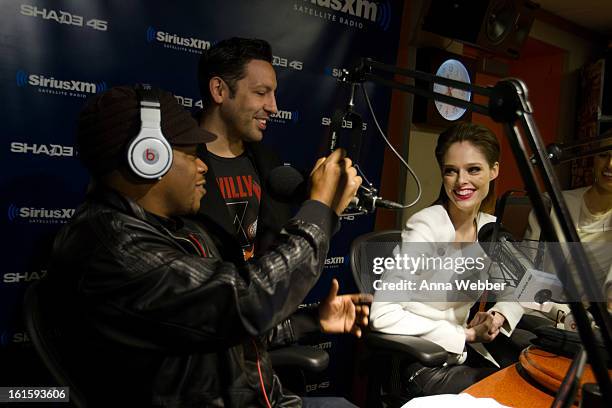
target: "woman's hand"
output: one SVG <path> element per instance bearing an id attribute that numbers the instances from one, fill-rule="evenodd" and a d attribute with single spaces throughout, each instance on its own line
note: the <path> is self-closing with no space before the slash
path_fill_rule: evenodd
<path id="1" fill-rule="evenodd" d="M 491 313 L 485 312 L 478 312 L 466 329 L 465 327 L 466 342 L 470 343 L 483 342 L 491 342 L 499 333 L 499 328 L 496 328 L 494 321 L 494 317 Z"/>
<path id="2" fill-rule="evenodd" d="M 486 312 L 477 312 L 470 323 L 468 324 L 467 328 L 473 327 L 480 324 L 486 320 L 490 315 L 492 318 L 492 331 L 496 331 L 500 330 L 504 323 L 506 319 L 501 313 L 494 311 L 488 311 Z"/>
<path id="3" fill-rule="evenodd" d="M 494 311 L 489 312 L 492 314 L 493 318 L 493 326 L 495 330 L 499 331 L 506 321 L 505 316 L 504 317 L 501 313 Z"/>

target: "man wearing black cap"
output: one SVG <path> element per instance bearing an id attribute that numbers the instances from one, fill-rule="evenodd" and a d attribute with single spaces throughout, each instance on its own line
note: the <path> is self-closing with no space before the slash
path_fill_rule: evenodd
<path id="1" fill-rule="evenodd" d="M 341 150 L 319 160 L 312 171 L 310 197 L 278 236 L 275 245 L 250 264 L 225 262 L 205 229 L 180 216 L 197 213 L 205 190 L 207 166 L 196 156 L 197 145 L 211 141 L 215 136 L 199 128 L 169 93 L 157 90 L 144 91 L 128 87 L 116 87 L 91 99 L 79 117 L 77 141 L 81 159 L 96 183 L 70 223 L 57 234 L 48 278 L 40 293 L 44 312 L 58 320 L 60 356 L 91 406 L 188 407 L 301 406 L 299 399 L 285 394 L 273 372 L 259 336 L 269 333 L 293 311 L 320 276 L 336 218 L 348 204 L 362 181 Z M 367 324 L 367 307 L 356 306 L 349 310 L 339 307 L 329 319 L 356 331 L 359 324 Z"/>

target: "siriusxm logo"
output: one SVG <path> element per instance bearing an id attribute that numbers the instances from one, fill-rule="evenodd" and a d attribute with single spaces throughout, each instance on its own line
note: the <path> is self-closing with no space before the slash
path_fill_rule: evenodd
<path id="1" fill-rule="evenodd" d="M 385 31 L 389 29 L 392 14 L 391 7 L 389 0 L 380 1 L 368 0 L 303 0 L 302 4 L 294 3 L 294 10 L 306 14 L 312 15 L 327 20 L 340 23 L 350 27 L 354 27 L 363 29 L 363 22 L 346 17 L 347 16 L 359 18 L 375 24 Z M 321 12 L 311 8 L 304 6 L 304 2 L 323 8 L 344 14 L 344 16 L 337 16 L 333 13 L 329 12 Z"/>
<path id="2" fill-rule="evenodd" d="M 19 207 L 13 204 L 10 204 L 7 211 L 8 220 L 12 222 L 25 221 L 30 223 L 49 224 L 54 224 L 65 223 L 75 214 L 75 209 L 71 208 L 58 208 L 52 209 L 28 207 Z"/>
<path id="3" fill-rule="evenodd" d="M 299 117 L 299 112 L 297 111 L 288 111 L 280 110 L 270 116 L 270 120 L 273 122 L 280 123 L 285 123 L 290 122 L 295 123 L 298 121 Z"/>
<path id="4" fill-rule="evenodd" d="M 343 257 L 331 257 L 325 259 L 325 263 L 323 263 L 327 266 L 331 266 L 342 265 L 345 263 L 345 258 Z"/>
<path id="5" fill-rule="evenodd" d="M 303 0 L 318 6 L 328 8 L 335 11 L 339 11 L 346 14 L 370 20 L 374 22 L 376 19 L 378 12 L 378 6 L 374 1 L 362 0 Z"/>
<path id="6" fill-rule="evenodd" d="M 342 73 L 342 69 L 340 68 L 332 67 L 328 67 L 324 69 L 324 74 L 327 76 L 331 76 L 335 78 L 339 78 L 340 77 Z"/>
<path id="7" fill-rule="evenodd" d="M 93 94 L 104 91 L 108 88 L 104 81 L 95 83 L 72 80 L 60 80 L 53 77 L 47 77 L 41 74 L 28 74 L 25 70 L 19 69 L 16 74 L 16 82 L 18 87 L 33 86 L 39 88 L 40 92 L 55 94 L 59 94 L 71 96 L 84 97 L 88 94 Z"/>
<path id="8" fill-rule="evenodd" d="M 165 47 L 177 50 L 200 53 L 203 50 L 208 50 L 211 46 L 211 42 L 209 41 L 191 37 L 183 37 L 178 35 L 156 30 L 154 27 L 149 26 L 146 31 L 146 42 L 152 43 L 156 41 L 163 44 Z"/>
<path id="9" fill-rule="evenodd" d="M 379 8 L 378 16 L 376 22 L 380 28 L 386 31 L 389 29 L 391 21 L 392 15 L 391 6 L 388 0 L 378 4 Z"/>
<path id="10" fill-rule="evenodd" d="M 332 348 L 332 342 L 330 341 L 326 342 L 324 342 L 314 345 L 310 346 L 313 347 L 311 348 L 323 350 L 327 350 Z"/>
<path id="11" fill-rule="evenodd" d="M 76 155 L 74 147 L 70 146 L 63 146 L 55 144 L 31 144 L 20 142 L 11 142 L 10 149 L 12 153 L 26 154 L 54 156 L 55 157 L 72 157 Z"/>

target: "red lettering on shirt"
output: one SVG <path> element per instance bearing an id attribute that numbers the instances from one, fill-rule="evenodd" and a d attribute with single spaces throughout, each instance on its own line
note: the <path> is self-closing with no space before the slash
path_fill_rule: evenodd
<path id="1" fill-rule="evenodd" d="M 236 178 L 236 182 L 238 187 L 239 195 L 240 198 L 243 198 L 247 196 L 245 190 L 244 192 L 243 188 L 240 175 L 237 177 Z"/>
<path id="2" fill-rule="evenodd" d="M 241 176 L 242 179 L 244 184 L 245 184 L 247 191 L 247 195 L 248 197 L 252 197 L 253 193 L 253 185 L 252 176 L 250 175 L 246 176 Z"/>
<path id="3" fill-rule="evenodd" d="M 221 177 L 217 177 L 216 180 L 217 183 L 220 191 L 223 198 L 226 199 L 226 193 L 225 186 L 223 182 L 223 178 Z"/>
<path id="4" fill-rule="evenodd" d="M 234 181 L 232 177 L 227 177 L 227 181 L 228 181 L 231 193 L 230 199 L 231 198 L 237 198 L 239 197 L 237 192 L 236 191 Z"/>
<path id="5" fill-rule="evenodd" d="M 253 176 L 249 175 L 245 176 L 234 176 L 217 177 L 216 179 L 221 195 L 225 200 L 229 199 L 246 198 L 253 197 L 254 194 L 260 202 L 261 198 L 261 188 L 259 184 L 253 180 Z"/>

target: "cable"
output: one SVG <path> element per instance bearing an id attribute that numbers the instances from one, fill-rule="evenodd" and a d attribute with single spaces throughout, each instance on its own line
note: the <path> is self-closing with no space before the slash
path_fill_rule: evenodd
<path id="1" fill-rule="evenodd" d="M 188 234 L 189 239 L 196 245 L 198 250 L 199 250 L 201 256 L 204 257 L 208 257 L 207 252 L 208 251 L 205 251 L 202 245 L 199 241 L 195 236 L 194 234 Z"/>
<path id="2" fill-rule="evenodd" d="M 408 204 L 403 205 L 403 208 L 409 208 L 415 205 L 420 199 L 422 194 L 422 190 L 421 183 L 417 176 L 413 170 L 410 166 L 402 157 L 396 150 L 387 138 L 385 134 L 382 130 L 377 119 L 369 98 L 368 94 L 364 86 L 360 85 L 369 110 L 373 120 L 379 133 L 388 146 L 410 173 L 416 182 L 417 184 L 417 196 L 415 200 Z"/>
<path id="3" fill-rule="evenodd" d="M 271 405 L 266 392 L 264 384 L 263 377 L 261 369 L 259 353 L 258 354 L 258 349 L 254 340 L 251 338 L 256 355 L 256 362 L 259 375 L 260 384 L 261 388 L 266 404 L 267 408 L 271 408 Z"/>

